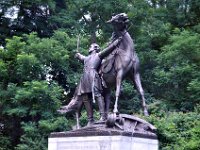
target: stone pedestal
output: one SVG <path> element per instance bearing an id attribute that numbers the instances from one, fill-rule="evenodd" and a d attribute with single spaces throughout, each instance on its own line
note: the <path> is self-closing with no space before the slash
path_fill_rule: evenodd
<path id="1" fill-rule="evenodd" d="M 137 137 L 121 136 L 86 136 L 84 137 L 59 137 L 49 138 L 48 145 L 48 150 L 158 150 L 158 140 L 156 139 L 141 138 Z"/>
<path id="2" fill-rule="evenodd" d="M 112 116 L 109 117 L 107 123 L 100 124 L 96 123 L 90 127 L 86 127 L 79 129 L 66 132 L 59 132 L 51 133 L 48 140 L 48 150 L 158 150 L 158 142 L 156 132 L 156 128 L 152 125 L 144 120 L 137 117 L 124 114 L 120 114 L 118 117 Z"/>

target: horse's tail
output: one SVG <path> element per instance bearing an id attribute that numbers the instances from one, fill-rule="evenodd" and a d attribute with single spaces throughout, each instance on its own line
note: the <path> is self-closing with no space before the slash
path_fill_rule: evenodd
<path id="1" fill-rule="evenodd" d="M 67 113 L 72 111 L 76 111 L 80 108 L 78 107 L 81 107 L 82 103 L 80 96 L 77 95 L 77 90 L 76 90 L 73 97 L 69 103 L 68 105 L 63 106 L 58 110 L 57 111 L 62 114 Z"/>

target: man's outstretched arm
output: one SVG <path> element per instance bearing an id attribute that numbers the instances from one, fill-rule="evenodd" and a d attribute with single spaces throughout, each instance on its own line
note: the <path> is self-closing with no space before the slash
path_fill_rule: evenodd
<path id="1" fill-rule="evenodd" d="M 75 58 L 78 58 L 81 62 L 85 62 L 84 61 L 86 57 L 86 56 L 83 55 L 79 53 L 76 53 L 75 56 Z"/>
<path id="2" fill-rule="evenodd" d="M 107 47 L 102 51 L 98 53 L 99 57 L 102 59 L 110 54 L 120 43 L 122 39 L 122 37 L 120 37 L 113 42 Z"/>

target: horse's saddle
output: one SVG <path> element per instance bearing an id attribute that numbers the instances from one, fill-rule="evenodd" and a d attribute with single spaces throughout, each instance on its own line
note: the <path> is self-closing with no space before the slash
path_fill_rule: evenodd
<path id="1" fill-rule="evenodd" d="M 101 66 L 101 72 L 104 73 L 108 73 L 115 67 L 117 67 L 117 64 L 121 62 L 123 65 L 123 58 L 128 57 L 130 57 L 124 53 L 124 50 L 117 48 L 119 49 L 117 49 L 106 58 L 103 62 Z"/>
<path id="2" fill-rule="evenodd" d="M 114 67 L 115 57 L 113 56 L 106 58 L 102 64 L 101 67 L 101 72 L 104 73 L 109 73 L 112 69 Z"/>

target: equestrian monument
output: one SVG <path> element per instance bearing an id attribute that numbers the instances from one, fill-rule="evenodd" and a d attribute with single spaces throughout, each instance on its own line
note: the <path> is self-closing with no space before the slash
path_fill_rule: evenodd
<path id="1" fill-rule="evenodd" d="M 97 43 L 92 43 L 89 48 L 87 57 L 77 52 L 74 56 L 81 61 L 84 65 L 83 73 L 72 98 L 69 104 L 61 107 L 58 111 L 59 113 L 64 114 L 73 111 L 76 113 L 76 129 L 71 131 L 51 133 L 48 140 L 48 150 L 122 150 L 120 149 L 129 150 L 158 150 L 158 142 L 156 133 L 156 129 L 153 125 L 142 119 L 133 115 L 121 114 L 118 110 L 118 102 L 120 99 L 121 85 L 124 78 L 130 79 L 134 84 L 140 96 L 142 103 L 143 112 L 145 116 L 149 115 L 145 101 L 144 92 L 140 79 L 139 68 L 139 59 L 135 51 L 133 41 L 128 31 L 129 18 L 125 13 L 116 14 L 107 22 L 113 26 L 113 32 L 111 40 L 106 48 L 102 50 Z M 85 106 L 87 114 L 87 118 L 88 124 L 84 127 L 80 127 L 79 120 L 82 107 Z M 93 105 L 97 100 L 100 116 L 99 120 L 95 121 L 93 115 Z M 111 90 L 114 86 L 115 90 L 115 101 L 113 111 L 110 112 L 110 104 Z"/>

